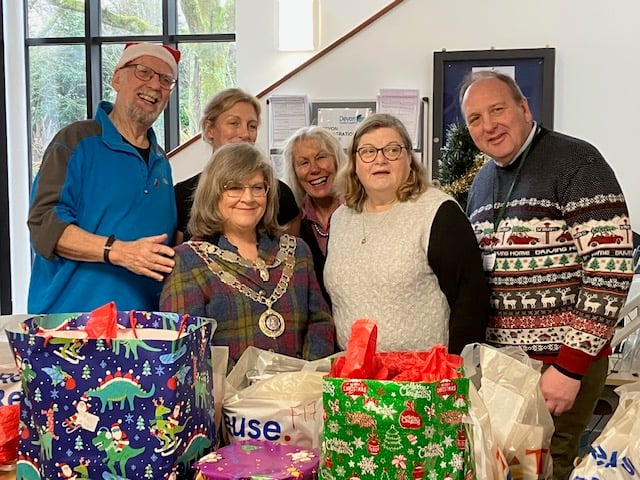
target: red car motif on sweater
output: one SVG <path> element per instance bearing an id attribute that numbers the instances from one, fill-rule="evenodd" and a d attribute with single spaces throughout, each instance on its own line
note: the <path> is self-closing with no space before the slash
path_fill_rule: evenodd
<path id="1" fill-rule="evenodd" d="M 494 236 L 483 236 L 479 242 L 479 246 L 481 247 L 485 247 L 494 246 L 499 242 L 499 239 Z"/>
<path id="2" fill-rule="evenodd" d="M 523 232 L 515 232 L 507 238 L 507 244 L 511 245 L 516 244 L 527 244 L 534 245 L 540 242 L 539 238 L 531 236 Z"/>
<path id="3" fill-rule="evenodd" d="M 620 244 L 624 238 L 621 236 L 616 234 L 612 234 L 608 232 L 603 232 L 601 233 L 597 233 L 592 236 L 588 243 L 589 246 L 593 247 L 597 247 L 598 245 L 609 244 Z"/>

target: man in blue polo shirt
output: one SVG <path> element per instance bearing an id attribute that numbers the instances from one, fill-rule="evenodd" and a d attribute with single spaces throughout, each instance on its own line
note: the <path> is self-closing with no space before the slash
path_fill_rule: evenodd
<path id="1" fill-rule="evenodd" d="M 133 43 L 126 45 L 111 82 L 117 94 L 114 104 L 104 101 L 99 104 L 94 119 L 75 122 L 59 131 L 47 148 L 33 186 L 28 221 L 35 256 L 31 277 L 28 300 L 29 313 L 53 313 L 90 311 L 112 300 L 120 310 L 157 310 L 163 278 L 174 266 L 172 244 L 176 230 L 177 217 L 170 163 L 156 140 L 152 125 L 165 108 L 176 82 L 180 52 L 170 47 L 152 43 Z"/>

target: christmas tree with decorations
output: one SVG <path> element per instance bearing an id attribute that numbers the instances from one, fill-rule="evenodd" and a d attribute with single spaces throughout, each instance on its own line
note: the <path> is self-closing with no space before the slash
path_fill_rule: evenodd
<path id="1" fill-rule="evenodd" d="M 445 143 L 441 151 L 441 157 L 439 163 L 439 172 L 438 179 L 443 191 L 453 196 L 465 210 L 468 194 L 472 181 L 476 174 L 488 159 L 475 145 L 464 122 L 454 122 L 447 127 Z"/>

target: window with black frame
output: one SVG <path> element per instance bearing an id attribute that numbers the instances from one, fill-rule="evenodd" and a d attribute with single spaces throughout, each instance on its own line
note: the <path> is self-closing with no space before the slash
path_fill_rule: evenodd
<path id="1" fill-rule="evenodd" d="M 100 99 L 113 100 L 114 93 L 110 85 L 111 75 L 126 42 L 137 41 L 159 42 L 176 47 L 182 52 L 177 86 L 164 115 L 160 117 L 154 126 L 159 142 L 168 151 L 199 133 L 199 120 L 202 108 L 213 93 L 236 84 L 235 33 L 235 0 L 114 0 L 63 2 L 56 0 L 23 0 L 26 19 L 26 43 L 31 167 L 33 176 L 37 172 L 44 150 L 57 131 L 76 120 L 91 118 Z"/>

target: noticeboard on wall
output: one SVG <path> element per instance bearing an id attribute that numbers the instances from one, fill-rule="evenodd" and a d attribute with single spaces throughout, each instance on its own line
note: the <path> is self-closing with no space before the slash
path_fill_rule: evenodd
<path id="1" fill-rule="evenodd" d="M 268 98 L 267 103 L 269 110 L 269 153 L 276 170 L 276 174 L 283 179 L 284 169 L 282 153 L 285 143 L 296 130 L 307 125 L 318 125 L 332 132 L 338 139 L 345 152 L 350 148 L 353 135 L 360 124 L 368 115 L 378 112 L 390 113 L 399 118 L 406 126 L 412 139 L 414 151 L 422 155 L 421 161 L 425 164 L 425 142 L 424 138 L 426 118 L 425 109 L 428 104 L 428 97 L 420 97 L 418 89 L 382 89 L 376 100 L 356 100 L 310 101 L 306 95 L 275 95 Z"/>
<path id="2" fill-rule="evenodd" d="M 464 77 L 469 71 L 479 69 L 495 69 L 511 75 L 517 82 L 528 101 L 534 119 L 540 124 L 553 129 L 554 107 L 554 86 L 555 48 L 543 48 L 541 49 L 531 49 L 434 52 L 432 163 L 432 171 L 437 173 L 440 157 L 440 150 L 444 146 L 446 130 L 449 125 L 463 120 L 458 99 L 459 87 Z"/>
<path id="3" fill-rule="evenodd" d="M 361 122 L 370 114 L 376 111 L 376 101 L 337 101 L 335 102 L 313 102 L 311 106 L 311 123 L 322 127 L 333 133 L 339 141 L 345 152 L 349 147 L 354 133 Z"/>
<path id="4" fill-rule="evenodd" d="M 405 125 L 412 140 L 414 151 L 424 155 L 423 142 L 425 116 L 424 111 L 428 98 L 419 96 L 418 90 L 402 89 L 382 89 L 376 100 L 352 101 L 348 100 L 338 101 L 320 101 L 311 103 L 311 124 L 322 126 L 336 135 L 345 151 L 349 149 L 353 135 L 359 125 L 368 115 L 378 112 L 390 113 L 400 119 Z"/>

